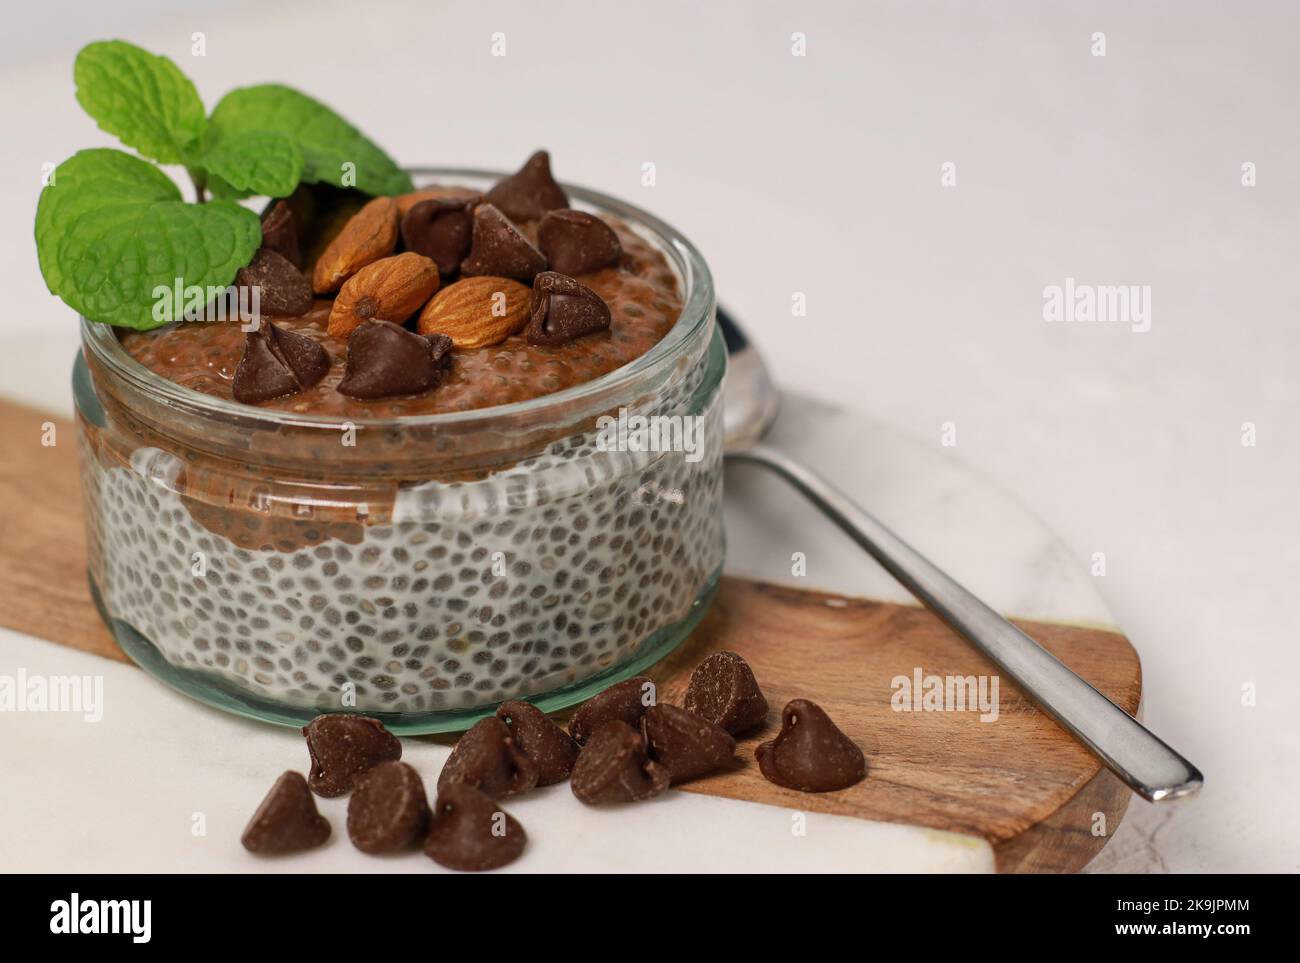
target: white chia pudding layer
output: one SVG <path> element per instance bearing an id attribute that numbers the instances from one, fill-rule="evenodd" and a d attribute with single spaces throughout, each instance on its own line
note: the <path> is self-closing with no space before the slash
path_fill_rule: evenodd
<path id="1" fill-rule="evenodd" d="M 158 447 L 139 447 L 126 466 L 105 467 L 89 450 L 84 452 L 99 592 L 110 615 L 129 624 L 176 667 L 212 673 L 267 699 L 293 707 L 401 713 L 468 709 L 566 687 L 628 660 L 652 634 L 683 619 L 722 566 L 721 396 L 715 392 L 701 418 L 703 444 L 691 461 L 684 452 L 602 452 L 590 433 L 552 444 L 545 452 L 478 481 L 416 485 L 400 491 L 387 523 L 363 525 L 360 543 L 330 538 L 292 552 L 246 549 L 195 521 L 175 484 L 183 462 Z"/>

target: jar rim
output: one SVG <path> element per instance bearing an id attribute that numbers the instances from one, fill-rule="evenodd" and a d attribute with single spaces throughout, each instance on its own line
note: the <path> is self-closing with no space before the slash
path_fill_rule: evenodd
<path id="1" fill-rule="evenodd" d="M 613 371 L 574 386 L 526 400 L 460 411 L 383 417 L 324 415 L 258 407 L 220 398 L 178 384 L 153 371 L 128 353 L 111 326 L 80 317 L 83 344 L 113 376 L 158 401 L 199 415 L 262 424 L 267 427 L 336 428 L 345 424 L 359 428 L 464 427 L 478 420 L 543 415 L 553 409 L 570 411 L 588 402 L 598 405 L 614 394 L 675 364 L 681 347 L 689 344 L 712 321 L 715 296 L 711 273 L 701 253 L 683 234 L 661 219 L 635 205 L 593 190 L 562 182 L 569 197 L 622 219 L 633 231 L 649 234 L 656 247 L 667 257 L 683 287 L 683 305 L 678 318 L 666 334 L 646 352 Z M 510 172 L 464 167 L 420 167 L 406 168 L 415 179 L 439 179 L 497 180 Z"/>

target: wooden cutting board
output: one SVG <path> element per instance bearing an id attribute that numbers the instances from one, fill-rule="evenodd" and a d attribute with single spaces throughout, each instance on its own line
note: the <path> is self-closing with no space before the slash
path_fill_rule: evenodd
<path id="1" fill-rule="evenodd" d="M 983 837 L 993 846 L 999 870 L 1006 872 L 1076 871 L 1105 845 L 1126 811 L 1131 793 L 1007 679 L 1000 677 L 997 721 L 982 722 L 978 711 L 895 711 L 891 704 L 896 676 L 996 676 L 998 671 L 927 611 L 911 606 L 848 598 L 725 577 L 711 610 L 689 641 L 652 671 L 664 699 L 679 704 L 692 668 L 709 653 L 725 648 L 742 654 L 753 668 L 773 708 L 766 728 L 741 742 L 737 769 L 682 787 L 688 790 L 806 810 L 948 830 Z M 72 423 L 33 409 L 0 400 L 0 625 L 112 659 L 128 661 L 100 620 L 87 589 L 75 432 Z M 755 747 L 777 731 L 781 706 L 797 696 L 815 700 L 867 752 L 869 777 L 849 790 L 824 794 L 795 793 L 764 781 L 753 759 Z M 1137 653 L 1120 634 L 1078 626 L 1021 622 L 1023 628 L 1130 714 L 1140 708 L 1141 672 Z"/>

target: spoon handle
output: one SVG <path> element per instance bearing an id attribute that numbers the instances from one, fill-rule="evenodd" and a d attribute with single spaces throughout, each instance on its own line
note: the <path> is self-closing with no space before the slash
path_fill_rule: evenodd
<path id="1" fill-rule="evenodd" d="M 1049 714 L 1081 741 L 1135 792 L 1152 802 L 1187 796 L 1200 788 L 1204 779 L 1196 768 L 1018 628 L 994 611 L 820 476 L 772 448 L 761 444 L 730 453 L 727 457 L 767 466 L 795 486 L 923 603 L 1009 675 Z"/>

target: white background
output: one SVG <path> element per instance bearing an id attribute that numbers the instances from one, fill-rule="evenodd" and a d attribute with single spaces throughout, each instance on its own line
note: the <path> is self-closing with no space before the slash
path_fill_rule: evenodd
<path id="1" fill-rule="evenodd" d="M 0 266 L 4 295 L 0 391 L 66 408 L 65 376 L 76 341 L 71 313 L 43 290 L 29 232 L 43 165 L 108 139 L 74 102 L 71 59 L 82 42 L 119 35 L 170 56 L 194 78 L 209 107 L 230 86 L 279 79 L 323 97 L 404 162 L 513 167 L 538 145 L 550 148 L 558 177 L 629 198 L 676 224 L 706 252 L 723 301 L 745 322 L 788 386 L 895 425 L 938 447 L 943 422 L 957 425 L 956 455 L 998 481 L 1058 530 L 1082 566 L 1104 551 L 1103 595 L 1144 658 L 1147 722 L 1206 771 L 1207 790 L 1186 807 L 1136 807 L 1097 867 L 1130 870 L 1300 870 L 1300 851 L 1292 823 L 1300 741 L 1297 708 L 1300 549 L 1297 265 L 1300 261 L 1300 75 L 1294 6 L 1282 3 L 1009 4 L 567 3 L 137 3 L 42 3 L 7 9 L 0 83 L 6 131 L 0 149 Z M 1138 335 L 1120 325 L 1045 323 L 1041 291 L 1065 281 L 1151 285 L 1152 330 Z M 807 294 L 808 317 L 791 317 L 792 293 Z M 192 32 L 206 33 L 207 57 L 190 56 Z M 792 32 L 807 34 L 807 57 L 791 56 Z M 491 35 L 506 33 L 507 57 L 491 57 Z M 1244 162 L 1257 165 L 1258 187 L 1241 186 Z M 943 163 L 956 163 L 957 186 L 940 186 Z M 656 164 L 657 186 L 641 186 L 642 163 Z M 1258 445 L 1242 446 L 1242 423 L 1257 425 Z M 1106 33 L 1106 56 L 1092 56 L 1093 33 Z M 1257 686 L 1257 706 L 1242 706 L 1244 684 Z"/>

